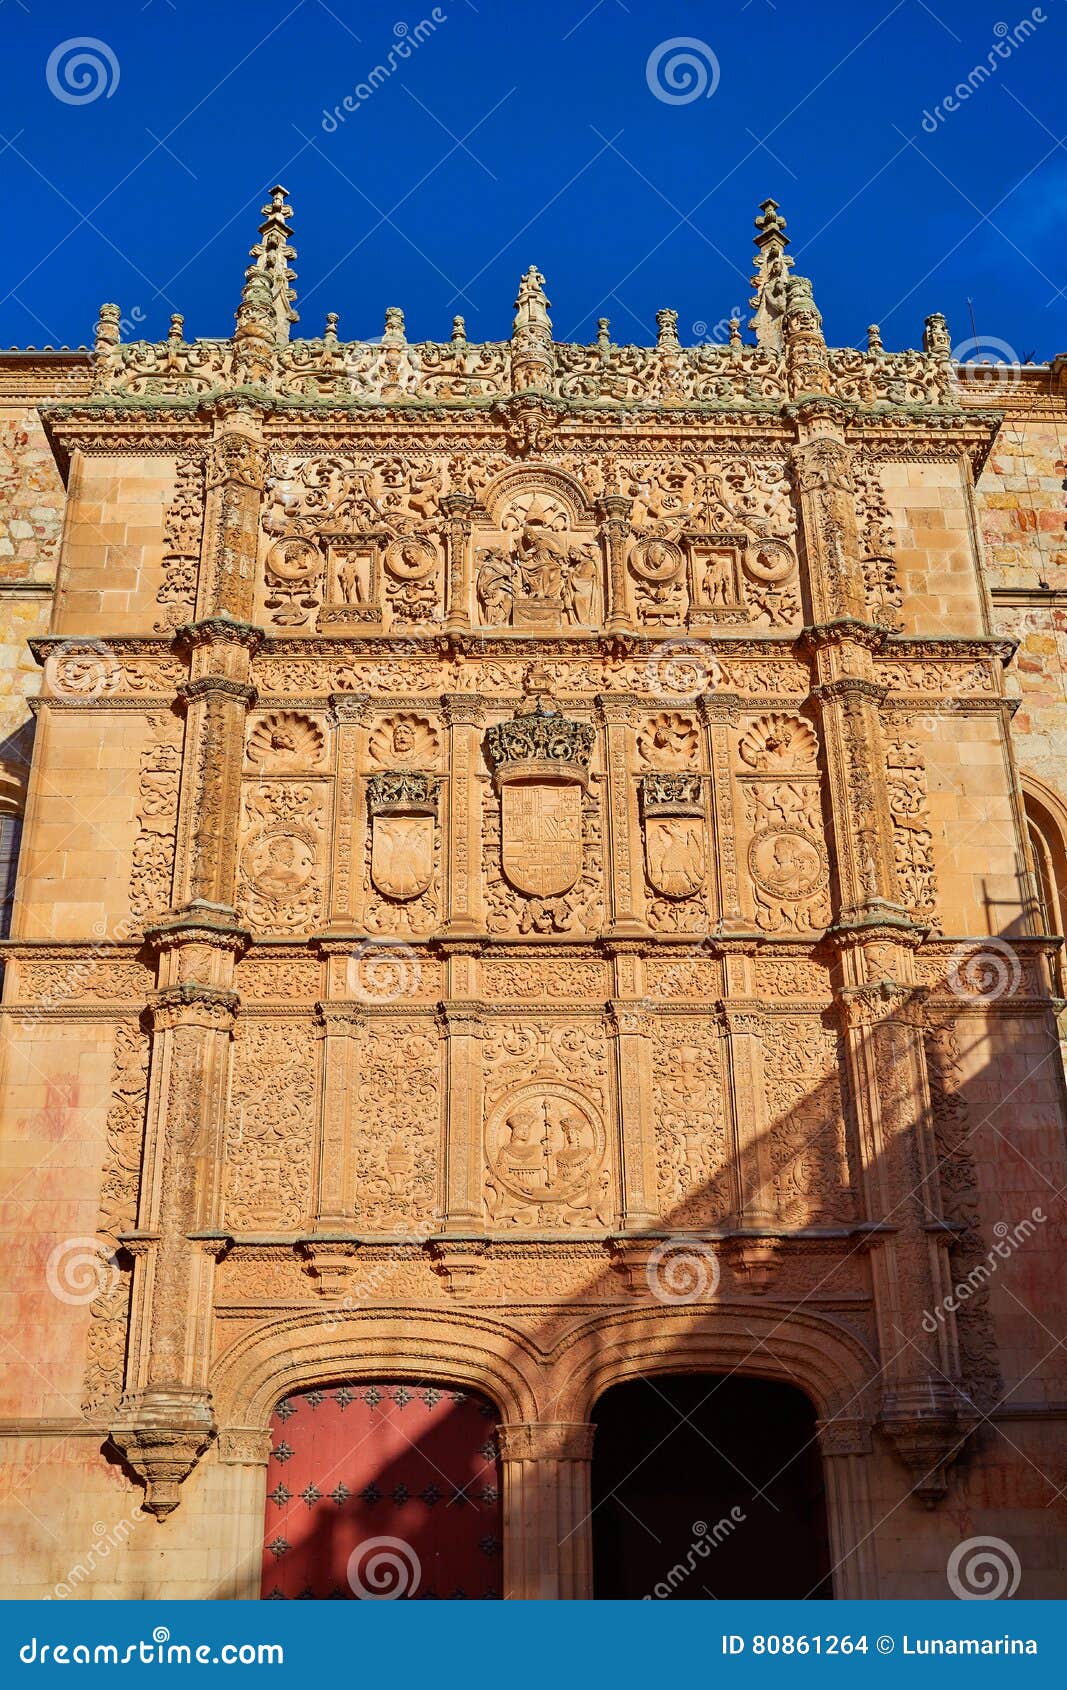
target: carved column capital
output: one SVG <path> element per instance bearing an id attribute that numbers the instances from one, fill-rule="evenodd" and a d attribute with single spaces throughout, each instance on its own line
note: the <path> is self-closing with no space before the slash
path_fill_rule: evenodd
<path id="1" fill-rule="evenodd" d="M 343 692 L 330 694 L 328 699 L 329 719 L 334 726 L 366 726 L 370 718 L 370 697 L 365 694 Z"/>
<path id="2" fill-rule="evenodd" d="M 232 1033 L 240 1002 L 239 996 L 235 991 L 185 980 L 178 982 L 153 994 L 149 1001 L 148 1010 L 154 1032 L 161 1032 L 181 1026 L 192 1026 Z"/>
<path id="3" fill-rule="evenodd" d="M 441 702 L 445 722 L 449 727 L 458 726 L 482 726 L 485 715 L 485 701 L 477 694 L 468 694 L 449 693 L 442 695 Z"/>
<path id="4" fill-rule="evenodd" d="M 588 1462 L 592 1459 L 595 1424 L 579 1422 L 527 1422 L 501 1425 L 498 1429 L 498 1443 L 502 1461 L 575 1461 Z"/>

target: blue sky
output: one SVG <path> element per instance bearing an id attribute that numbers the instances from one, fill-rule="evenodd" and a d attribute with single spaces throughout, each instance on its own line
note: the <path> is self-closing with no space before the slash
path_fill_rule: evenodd
<path id="1" fill-rule="evenodd" d="M 470 339 L 506 336 L 519 273 L 535 261 L 546 274 L 557 338 L 591 339 L 603 314 L 618 341 L 652 339 L 657 307 L 675 306 L 683 341 L 697 340 L 739 306 L 747 319 L 753 214 L 773 194 L 787 216 L 797 271 L 812 276 L 832 344 L 863 344 L 867 324 L 879 321 L 887 347 L 917 345 L 926 313 L 944 310 L 957 345 L 972 336 L 966 300 L 973 297 L 978 333 L 1042 360 L 1067 347 L 1067 159 L 1061 91 L 1067 34 L 1065 2 L 897 0 L 736 0 L 730 7 L 624 0 L 442 0 L 400 0 L 352 6 L 341 0 L 133 0 L 129 5 L 0 0 L 7 89 L 0 124 L 7 253 L 0 293 L 0 345 L 87 341 L 101 300 L 113 300 L 152 338 L 164 335 L 170 311 L 184 311 L 187 336 L 228 334 L 265 191 L 280 178 L 294 203 L 301 334 L 318 334 L 331 309 L 349 339 L 380 333 L 385 305 L 404 306 L 410 338 L 447 338 L 453 314 L 464 313 Z M 977 65 L 995 65 L 950 112 L 937 109 Z M 58 48 L 93 37 L 96 72 Z M 676 53 L 693 53 L 691 70 L 669 80 Z M 376 64 L 390 71 L 367 95 L 366 80 Z M 388 59 L 407 31 L 408 55 Z M 355 109 L 324 120 L 348 96 Z"/>

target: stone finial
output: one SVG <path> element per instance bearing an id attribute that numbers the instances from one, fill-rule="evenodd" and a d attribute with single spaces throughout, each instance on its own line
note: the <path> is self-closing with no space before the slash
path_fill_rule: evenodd
<path id="1" fill-rule="evenodd" d="M 338 319 L 338 313 L 327 313 L 323 338 L 324 344 L 331 346 L 336 346 L 338 339 L 337 329 Z"/>
<path id="2" fill-rule="evenodd" d="M 805 277 L 794 276 L 789 278 L 786 287 L 786 306 L 782 326 L 783 341 L 789 377 L 790 392 L 793 397 L 830 390 L 826 343 L 823 335 L 822 318 L 814 298 L 811 280 Z"/>
<path id="3" fill-rule="evenodd" d="M 669 350 L 679 349 L 679 342 L 677 326 L 678 320 L 678 313 L 675 309 L 665 308 L 656 312 L 657 334 L 657 345 L 660 350 Z"/>
<path id="4" fill-rule="evenodd" d="M 782 324 L 786 306 L 786 286 L 793 259 L 784 253 L 790 239 L 785 233 L 786 219 L 779 215 L 777 202 L 768 198 L 763 203 L 754 223 L 758 232 L 754 239 L 758 254 L 755 270 L 751 278 L 756 294 L 749 300 L 755 311 L 749 325 L 754 331 L 759 345 L 781 350 L 783 343 Z"/>
<path id="5" fill-rule="evenodd" d="M 297 254 L 290 243 L 292 207 L 286 203 L 286 190 L 278 185 L 270 190 L 270 202 L 262 207 L 263 221 L 259 227 L 260 240 L 249 250 L 254 262 L 246 277 L 246 284 L 254 270 L 268 277 L 276 340 L 288 340 L 291 325 L 299 320 L 293 305 L 297 293 L 291 285 L 297 275 L 289 263 Z"/>
<path id="6" fill-rule="evenodd" d="M 403 346 L 407 345 L 404 313 L 402 308 L 395 306 L 386 307 L 384 327 L 381 344 L 389 346 Z"/>
<path id="7" fill-rule="evenodd" d="M 184 333 L 184 316 L 179 313 L 173 313 L 170 318 L 168 337 L 169 342 L 179 344 L 183 341 Z"/>
<path id="8" fill-rule="evenodd" d="M 94 350 L 99 355 L 108 353 L 112 347 L 120 343 L 121 335 L 121 308 L 115 303 L 105 303 L 100 306 L 98 319 L 95 328 Z"/>
<path id="9" fill-rule="evenodd" d="M 736 318 L 731 318 L 728 323 L 729 335 L 729 343 L 730 348 L 740 348 L 742 344 L 741 328 L 740 319 Z"/>
<path id="10" fill-rule="evenodd" d="M 466 326 L 464 317 L 461 315 L 455 315 L 452 323 L 451 340 L 453 344 L 465 344 L 467 340 Z"/>
<path id="11" fill-rule="evenodd" d="M 947 358 L 951 353 L 951 338 L 946 318 L 942 313 L 935 313 L 926 317 L 924 326 L 923 343 L 924 352 L 931 355 Z"/>
<path id="12" fill-rule="evenodd" d="M 607 353 L 610 349 L 611 344 L 610 333 L 610 320 L 604 317 L 597 320 L 597 347 L 601 353 Z"/>
<path id="13" fill-rule="evenodd" d="M 535 266 L 531 265 L 520 281 L 511 336 L 512 386 L 516 392 L 549 385 L 554 362 L 551 319 L 548 314 L 550 303 L 544 288 L 545 278 Z"/>
<path id="14" fill-rule="evenodd" d="M 881 338 L 880 329 L 877 324 L 868 325 L 867 334 L 867 350 L 869 355 L 879 355 L 884 354 L 885 349 Z"/>

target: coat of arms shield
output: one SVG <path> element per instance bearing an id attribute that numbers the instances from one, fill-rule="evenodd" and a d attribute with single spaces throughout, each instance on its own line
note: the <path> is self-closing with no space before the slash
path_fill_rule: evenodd
<path id="1" fill-rule="evenodd" d="M 645 817 L 645 850 L 648 878 L 653 888 L 666 897 L 681 898 L 693 895 L 703 885 L 706 874 L 706 856 L 703 820 L 700 816 L 663 815 Z"/>
<path id="2" fill-rule="evenodd" d="M 434 820 L 431 815 L 379 814 L 372 818 L 371 874 L 375 887 L 386 896 L 399 901 L 410 901 L 425 892 L 431 883 L 433 872 Z"/>
<path id="3" fill-rule="evenodd" d="M 502 789 L 502 862 L 509 880 L 519 891 L 540 898 L 562 895 L 576 883 L 582 868 L 582 790 L 578 782 L 518 782 L 507 782 Z"/>

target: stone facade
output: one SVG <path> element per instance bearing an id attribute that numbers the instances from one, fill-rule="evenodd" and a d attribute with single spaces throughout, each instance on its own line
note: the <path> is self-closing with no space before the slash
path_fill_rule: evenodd
<path id="1" fill-rule="evenodd" d="M 285 1394 L 349 1377 L 438 1379 L 482 1391 L 501 1413 L 507 1595 L 589 1594 L 588 1478 L 599 1394 L 638 1374 L 739 1370 L 799 1384 L 819 1412 L 837 1595 L 942 1595 L 949 1552 L 976 1534 L 1010 1542 L 1030 1596 L 1062 1596 L 1065 1376 L 1061 1315 L 1065 1092 L 1057 1035 L 1056 823 L 1063 790 L 1063 450 L 1067 373 L 1058 363 L 981 388 L 953 363 L 944 318 L 928 317 L 922 352 L 828 348 L 809 281 L 791 274 L 783 221 L 768 201 L 758 222 L 754 341 L 685 348 L 666 309 L 653 347 L 556 343 L 541 274 L 522 277 L 509 341 L 409 344 L 396 307 L 375 344 L 295 338 L 289 212 L 280 188 L 267 206 L 230 340 L 122 344 L 117 306 L 102 307 L 93 352 L 1 357 L 0 602 L 7 653 L 5 792 L 27 817 L 3 1001 L 4 1251 L 13 1313 L 2 1422 L 9 1591 L 56 1592 L 106 1536 L 84 1595 L 256 1596 L 271 1410 Z M 41 677 L 27 792 L 25 770 L 27 637 Z"/>

